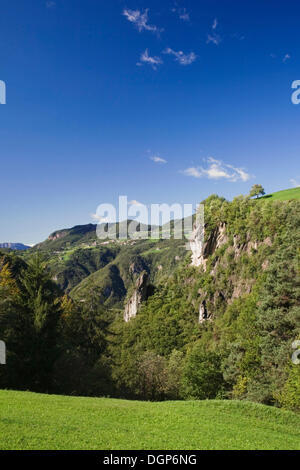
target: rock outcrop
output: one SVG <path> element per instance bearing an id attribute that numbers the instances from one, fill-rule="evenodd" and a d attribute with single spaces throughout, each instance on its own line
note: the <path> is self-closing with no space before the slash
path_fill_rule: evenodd
<path id="1" fill-rule="evenodd" d="M 68 231 L 57 231 L 59 232 L 55 232 L 48 237 L 49 242 L 50 241 L 54 241 L 62 238 L 68 234 Z"/>
<path id="2" fill-rule="evenodd" d="M 152 293 L 152 287 L 150 284 L 149 276 L 147 272 L 143 271 L 139 276 L 136 282 L 135 288 L 133 293 L 128 301 L 125 306 L 124 315 L 124 322 L 128 322 L 137 315 L 140 306 Z"/>
<path id="3" fill-rule="evenodd" d="M 194 225 L 192 234 L 186 247 L 189 251 L 190 249 L 192 253 L 192 266 L 201 266 L 205 264 L 203 256 L 204 246 L 203 242 L 204 236 L 204 228 L 200 226 Z M 203 234 L 202 232 L 203 229 Z"/>
<path id="4" fill-rule="evenodd" d="M 204 244 L 202 241 L 200 236 L 199 238 L 199 228 L 195 227 L 190 240 L 189 245 L 192 252 L 192 266 L 202 266 L 206 271 L 206 265 L 208 257 L 213 254 L 216 250 L 229 241 L 226 232 L 226 223 L 222 223 L 214 229 L 211 234 L 208 240 Z"/>
<path id="5" fill-rule="evenodd" d="M 206 271 L 208 258 L 218 249 L 229 242 L 229 239 L 226 228 L 226 223 L 220 223 L 211 233 L 209 239 L 203 244 L 199 239 L 196 228 L 195 227 L 191 238 L 189 242 L 189 248 L 192 252 L 192 266 L 202 266 L 205 272 Z M 256 252 L 261 245 L 272 246 L 272 239 L 269 237 L 262 241 L 252 240 L 248 233 L 246 242 L 241 242 L 239 235 L 233 235 L 233 245 L 232 249 L 234 258 L 236 259 L 240 257 L 242 253 L 247 253 L 250 257 L 255 252 Z M 215 275 L 216 269 L 218 265 L 218 260 L 210 274 Z M 262 269 L 266 269 L 265 264 Z"/>
<path id="6" fill-rule="evenodd" d="M 199 309 L 199 323 L 203 323 L 205 321 L 209 318 L 208 312 L 207 311 L 206 302 L 205 300 L 201 302 Z"/>
<path id="7" fill-rule="evenodd" d="M 138 275 L 144 271 L 148 272 L 149 269 L 148 269 L 147 265 L 141 256 L 137 256 L 134 261 L 133 260 L 129 266 L 129 274 L 130 272 L 131 276 L 135 276 Z"/>
<path id="8" fill-rule="evenodd" d="M 228 269 L 229 260 L 234 263 L 237 263 L 240 257 L 246 255 L 250 257 L 258 255 L 261 246 L 271 247 L 273 243 L 272 239 L 268 237 L 263 240 L 259 240 L 252 238 L 249 232 L 244 238 L 237 234 L 230 237 L 227 228 L 226 223 L 220 223 L 211 231 L 210 235 L 204 243 L 200 244 L 200 238 L 195 227 L 189 243 L 189 248 L 192 252 L 192 266 L 202 267 L 205 273 L 210 265 L 210 276 L 217 281 L 220 269 Z M 226 287 L 220 286 L 222 290 L 217 289 L 213 296 L 199 288 L 198 292 L 199 296 L 199 315 L 198 320 L 200 324 L 213 318 L 213 312 L 223 303 L 228 305 L 232 304 L 234 300 L 251 293 L 255 280 L 250 278 L 244 279 L 233 272 L 228 275 Z M 261 265 L 262 270 L 266 270 L 270 264 L 266 256 Z M 223 246 L 225 251 L 220 252 L 216 255 L 217 250 Z M 213 262 L 208 264 L 209 259 L 213 256 Z"/>

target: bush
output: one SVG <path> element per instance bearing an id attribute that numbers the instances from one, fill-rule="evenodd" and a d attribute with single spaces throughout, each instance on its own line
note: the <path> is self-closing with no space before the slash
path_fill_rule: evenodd
<path id="1" fill-rule="evenodd" d="M 201 344 L 197 342 L 188 354 L 186 360 L 183 377 L 185 398 L 192 399 L 214 399 L 221 393 L 225 385 L 222 372 L 221 371 L 221 361 L 219 355 L 213 352 L 204 352 Z"/>

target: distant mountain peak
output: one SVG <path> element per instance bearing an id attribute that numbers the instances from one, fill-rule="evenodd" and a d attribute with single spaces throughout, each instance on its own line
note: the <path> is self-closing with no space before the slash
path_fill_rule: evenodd
<path id="1" fill-rule="evenodd" d="M 0 243 L 0 248 L 5 249 L 17 250 L 19 251 L 23 250 L 27 250 L 31 248 L 30 246 L 25 245 L 21 243 L 12 243 L 8 242 L 6 243 Z"/>

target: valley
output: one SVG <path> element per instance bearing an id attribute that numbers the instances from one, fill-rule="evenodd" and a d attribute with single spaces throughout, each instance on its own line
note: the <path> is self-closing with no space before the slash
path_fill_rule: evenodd
<path id="1" fill-rule="evenodd" d="M 92 224 L 60 230 L 50 235 L 47 240 L 24 252 L 2 251 L 0 277 L 0 302 L 3 340 L 7 343 L 8 360 L 15 368 L 0 369 L 0 387 L 66 395 L 97 396 L 157 401 L 214 399 L 251 401 L 296 411 L 300 410 L 300 369 L 291 362 L 292 343 L 300 337 L 300 274 L 299 270 L 300 222 L 299 188 L 257 199 L 239 195 L 232 202 L 213 194 L 205 200 L 205 240 L 202 248 L 195 244 L 186 249 L 187 240 L 162 239 L 124 240 L 99 240 L 96 235 L 96 226 Z M 36 344 L 37 351 L 23 351 L 29 339 Z M 34 368 L 30 364 L 38 350 L 39 358 Z M 47 370 L 45 377 L 40 368 Z M 18 344 L 14 332 L 18 331 Z"/>

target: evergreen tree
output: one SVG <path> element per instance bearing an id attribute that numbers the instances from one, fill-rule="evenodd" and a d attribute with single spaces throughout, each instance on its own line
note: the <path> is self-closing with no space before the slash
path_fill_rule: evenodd
<path id="1" fill-rule="evenodd" d="M 5 266 L 1 271 L 1 286 L 0 291 L 10 286 L 11 298 L 11 307 L 2 314 L 2 323 L 7 346 L 8 355 L 6 380 L 9 382 L 5 386 L 46 392 L 51 390 L 53 365 L 59 354 L 58 322 L 62 313 L 61 292 L 57 285 L 52 281 L 46 268 L 46 265 L 37 254 L 20 273 L 18 280 L 19 287 Z M 10 297 L 6 295 L 6 304 Z M 3 311 L 3 302 L 1 310 Z"/>
<path id="2" fill-rule="evenodd" d="M 279 391 L 283 388 L 287 378 L 288 367 L 291 362 L 291 344 L 298 337 L 300 329 L 300 284 L 299 261 L 297 254 L 297 248 L 300 244 L 300 233 L 298 228 L 300 224 L 300 213 L 297 220 L 293 220 L 293 226 L 280 240 L 281 249 L 275 253 L 262 289 L 258 315 L 258 326 L 260 333 L 261 367 L 259 376 L 256 381 L 252 397 L 256 400 L 260 397 L 261 401 L 271 404 L 275 401 Z M 259 392 L 259 383 L 264 383 L 263 389 L 264 393 Z"/>

